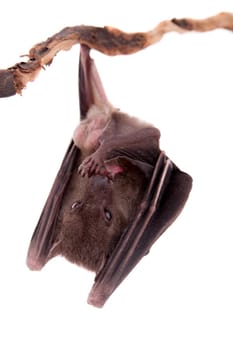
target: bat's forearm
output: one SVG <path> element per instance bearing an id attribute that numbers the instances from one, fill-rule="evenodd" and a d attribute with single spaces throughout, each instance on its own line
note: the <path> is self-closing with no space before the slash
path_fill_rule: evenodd
<path id="1" fill-rule="evenodd" d="M 157 156 L 159 149 L 159 138 L 160 134 L 158 129 L 152 127 L 148 128 L 142 129 L 127 135 L 118 135 L 107 140 L 102 142 L 98 150 L 101 155 L 101 159 L 107 160 L 119 156 L 126 156 L 131 158 L 140 160 L 144 161 L 146 157 L 147 162 L 152 163 Z"/>

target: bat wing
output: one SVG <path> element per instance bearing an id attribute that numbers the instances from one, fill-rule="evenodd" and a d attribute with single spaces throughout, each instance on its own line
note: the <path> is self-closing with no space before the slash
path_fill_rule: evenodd
<path id="1" fill-rule="evenodd" d="M 41 270 L 53 254 L 52 253 L 56 247 L 56 226 L 61 206 L 75 168 L 78 169 L 80 154 L 80 150 L 75 145 L 72 140 L 69 145 L 53 185 L 43 209 L 29 245 L 27 257 L 27 266 L 32 270 Z M 79 97 L 80 119 L 84 120 L 90 106 L 95 103 L 94 96 L 90 87 L 92 83 L 90 79 L 90 71 L 93 65 L 89 57 L 89 48 L 83 45 L 80 56 L 79 73 Z M 10 97 L 11 87 L 10 83 L 12 79 L 7 72 L 6 76 L 4 71 L 0 72 L 0 79 L 1 77 L 4 84 L 8 86 L 9 93 L 8 94 Z M 103 90 L 100 79 L 97 72 L 95 72 L 98 88 Z M 1 85 L 0 87 L 0 94 L 1 92 Z"/>
<path id="2" fill-rule="evenodd" d="M 96 277 L 95 282 L 90 292 L 88 299 L 88 303 L 97 307 L 102 307 L 109 297 L 136 265 L 148 252 L 153 244 L 172 223 L 182 210 L 189 195 L 192 185 L 192 178 L 187 174 L 179 170 L 175 164 L 161 152 L 154 169 L 152 177 L 143 201 L 133 223 L 122 235 L 112 254 Z"/>
<path id="3" fill-rule="evenodd" d="M 63 159 L 63 160 L 60 168 L 48 197 L 30 242 L 27 258 L 27 264 L 30 269 L 35 270 L 40 270 L 45 265 L 49 258 L 56 242 L 55 229 L 62 201 L 75 167 L 78 163 L 79 155 L 79 149 L 74 144 L 72 140 Z"/>

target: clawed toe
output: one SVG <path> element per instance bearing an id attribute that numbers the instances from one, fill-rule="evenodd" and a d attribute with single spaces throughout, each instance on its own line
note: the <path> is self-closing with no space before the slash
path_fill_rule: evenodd
<path id="1" fill-rule="evenodd" d="M 93 175 L 100 175 L 107 176 L 107 171 L 105 167 L 103 162 L 99 160 L 99 158 L 91 156 L 83 160 L 78 169 L 78 173 L 82 176 L 84 177 L 87 176 L 89 177 Z"/>
<path id="2" fill-rule="evenodd" d="M 93 175 L 93 174 L 97 174 L 99 170 L 99 166 L 98 163 L 96 163 L 95 159 L 91 158 L 93 157 L 88 157 L 82 162 L 78 169 L 78 173 L 82 176 L 84 177 L 87 176 L 89 177 Z"/>
<path id="3" fill-rule="evenodd" d="M 81 164 L 78 169 L 78 173 L 83 177 L 86 177 L 84 176 L 88 174 L 87 173 L 85 167 L 84 168 L 83 164 Z"/>

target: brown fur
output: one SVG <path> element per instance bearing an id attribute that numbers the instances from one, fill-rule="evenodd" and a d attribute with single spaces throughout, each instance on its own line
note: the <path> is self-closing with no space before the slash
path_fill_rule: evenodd
<path id="1" fill-rule="evenodd" d="M 134 217 L 136 208 L 142 197 L 146 184 L 145 178 L 138 172 L 134 173 L 130 172 L 125 176 L 120 174 L 112 181 L 106 177 L 97 175 L 90 177 L 83 177 L 75 172 L 71 180 L 69 188 L 63 201 L 57 227 L 57 238 L 60 243 L 57 247 L 56 254 L 61 254 L 66 257 L 69 261 L 95 271 L 99 270 L 115 246 L 120 236 L 131 220 Z M 111 220 L 108 221 L 105 216 L 105 210 L 111 213 Z"/>

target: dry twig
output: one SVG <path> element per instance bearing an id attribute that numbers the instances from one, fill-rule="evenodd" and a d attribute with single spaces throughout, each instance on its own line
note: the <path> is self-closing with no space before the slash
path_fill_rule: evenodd
<path id="1" fill-rule="evenodd" d="M 29 61 L 15 64 L 14 66 L 4 70 L 0 70 L 0 97 L 7 97 L 20 93 L 27 83 L 34 80 L 42 67 L 50 64 L 57 53 L 62 50 L 69 50 L 74 44 L 85 44 L 91 48 L 95 49 L 107 55 L 132 54 L 160 41 L 165 34 L 171 32 L 185 33 L 190 31 L 205 32 L 220 28 L 224 29 L 233 30 L 233 14 L 224 12 L 205 19 L 199 20 L 189 18 L 179 19 L 174 19 L 160 22 L 153 30 L 147 32 L 127 33 L 115 28 L 109 27 L 102 27 L 104 28 L 83 25 L 65 28 L 45 41 L 34 46 L 29 52 Z"/>

